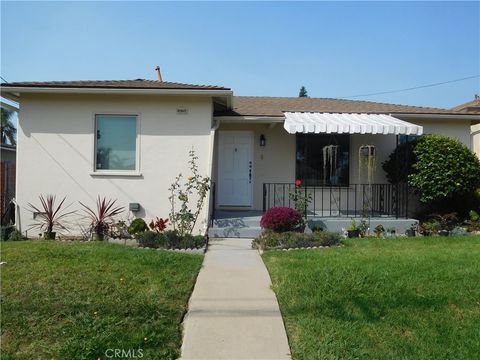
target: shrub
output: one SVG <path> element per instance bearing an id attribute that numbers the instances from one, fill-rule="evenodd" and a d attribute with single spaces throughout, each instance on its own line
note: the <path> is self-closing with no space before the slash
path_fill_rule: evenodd
<path id="1" fill-rule="evenodd" d="M 164 234 L 166 237 L 169 249 L 170 248 L 179 248 L 180 240 L 181 242 L 181 237 L 176 230 L 167 230 L 169 231 L 165 231 Z"/>
<path id="2" fill-rule="evenodd" d="M 391 183 L 394 184 L 398 182 L 404 182 L 404 183 L 408 181 L 408 176 L 414 172 L 413 166 L 416 162 L 416 156 L 414 152 L 418 140 L 414 140 L 406 143 L 400 144 L 396 147 L 394 151 L 390 154 L 388 159 L 382 163 L 382 169 L 385 171 L 387 180 Z"/>
<path id="3" fill-rule="evenodd" d="M 317 223 L 312 225 L 311 224 L 310 228 L 312 232 L 322 232 L 323 230 L 323 228 L 321 224 Z"/>
<path id="4" fill-rule="evenodd" d="M 177 249 L 200 248 L 205 246 L 207 238 L 201 235 L 196 235 L 196 236 L 188 234 L 181 236 L 177 231 L 173 230 L 169 230 L 164 233 L 167 239 L 168 244 L 168 248 Z"/>
<path id="5" fill-rule="evenodd" d="M 22 233 L 16 229 L 14 229 L 10 234 L 8 239 L 11 241 L 19 241 L 27 239 L 22 235 Z"/>
<path id="6" fill-rule="evenodd" d="M 0 229 L 0 240 L 4 241 L 9 240 L 10 234 L 15 230 L 15 226 L 11 225 L 6 225 L 8 226 L 1 226 Z"/>
<path id="7" fill-rule="evenodd" d="M 167 242 L 168 242 L 166 237 L 164 234 L 151 231 L 146 231 L 141 233 L 138 237 L 138 242 L 141 247 L 158 248 L 166 248 L 167 246 Z"/>
<path id="8" fill-rule="evenodd" d="M 263 229 L 271 230 L 275 232 L 282 232 L 293 231 L 302 232 L 305 226 L 302 217 L 299 212 L 291 208 L 285 207 L 272 207 L 262 216 L 260 224 Z"/>
<path id="9" fill-rule="evenodd" d="M 133 235 L 136 235 L 144 232 L 149 229 L 146 223 L 143 219 L 139 218 L 135 218 L 131 223 L 128 228 L 128 232 Z"/>
<path id="10" fill-rule="evenodd" d="M 458 140 L 449 138 L 441 135 L 426 135 L 421 138 L 416 145 L 414 152 L 417 158 L 416 162 L 413 166 L 414 172 L 409 177 L 409 183 L 420 196 L 420 201 L 430 204 L 450 202 L 454 199 L 464 198 L 471 195 L 480 184 L 480 161 L 473 152 Z"/>
<path id="11" fill-rule="evenodd" d="M 339 233 L 331 232 L 315 232 L 310 234 L 306 234 L 297 232 L 291 232 L 277 233 L 270 231 L 266 231 L 252 242 L 252 247 L 262 249 L 276 249 L 299 248 L 325 246 L 332 246 L 339 245 L 342 239 Z"/>
<path id="12" fill-rule="evenodd" d="M 127 238 L 131 238 L 131 236 L 128 230 L 128 227 L 125 222 L 121 220 L 114 223 L 110 226 L 110 236 L 113 238 L 123 238 L 123 239 Z"/>

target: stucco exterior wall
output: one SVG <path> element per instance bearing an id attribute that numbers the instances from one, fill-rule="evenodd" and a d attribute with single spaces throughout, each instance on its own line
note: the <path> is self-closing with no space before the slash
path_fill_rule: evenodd
<path id="1" fill-rule="evenodd" d="M 480 124 L 476 124 L 471 127 L 472 147 L 473 150 L 477 155 L 480 159 Z"/>
<path id="2" fill-rule="evenodd" d="M 73 203 L 71 209 L 80 209 L 78 201 L 94 206 L 97 196 L 117 199 L 117 203 L 127 208 L 122 217 L 133 219 L 134 214 L 128 211 L 128 203 L 140 203 L 141 211 L 135 215 L 148 221 L 155 216 L 168 217 L 170 209 L 168 198 L 168 188 L 178 173 L 188 176 L 189 172 L 187 163 L 189 149 L 194 148 L 199 158 L 198 162 L 200 173 L 211 175 L 211 144 L 212 100 L 208 97 L 150 96 L 102 95 L 37 95 L 22 95 L 18 127 L 17 199 L 20 207 L 20 226 L 24 232 L 33 221 L 33 216 L 26 208 L 29 201 L 37 205 L 39 194 L 54 194 L 58 197 L 67 196 L 67 203 Z M 139 170 L 141 176 L 94 176 L 94 117 L 96 113 L 109 114 L 138 114 Z M 207 211 L 206 205 L 195 232 L 206 228 Z M 78 234 L 81 217 L 77 216 L 71 220 L 72 234 Z M 176 108 L 188 108 L 188 115 L 177 115 Z M 31 230 L 27 235 L 34 236 L 40 232 Z"/>

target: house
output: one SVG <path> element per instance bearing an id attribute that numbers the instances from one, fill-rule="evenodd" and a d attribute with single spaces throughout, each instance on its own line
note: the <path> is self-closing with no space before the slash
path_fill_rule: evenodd
<path id="1" fill-rule="evenodd" d="M 454 111 L 464 114 L 480 114 L 480 96 L 475 94 L 474 100 L 457 106 L 451 109 Z M 472 145 L 472 149 L 480 159 L 480 124 L 476 124 L 471 126 Z"/>
<path id="2" fill-rule="evenodd" d="M 49 193 L 93 205 L 97 195 L 117 199 L 121 205 L 140 204 L 140 210 L 129 215 L 149 219 L 155 216 L 167 217 L 170 210 L 168 188 L 178 173 L 188 174 L 188 151 L 193 148 L 199 158 L 199 172 L 212 178 L 213 184 L 208 206 L 201 213 L 197 231 L 205 231 L 213 219 L 214 228 L 221 229 L 212 235 L 251 236 L 258 231 L 258 215 L 271 206 L 290 205 L 289 192 L 295 188 L 294 181 L 300 179 L 304 190 L 313 196 L 307 213 L 314 218 L 350 221 L 350 217 L 367 215 L 380 221 L 403 218 L 403 226 L 410 224 L 411 198 L 405 184 L 388 184 L 380 165 L 398 145 L 424 133 L 437 133 L 457 138 L 471 149 L 470 125 L 480 119 L 478 115 L 443 109 L 324 98 L 251 97 L 235 96 L 230 88 L 138 79 L 122 81 L 91 81 L 23 82 L 2 84 L 1 95 L 19 103 L 17 200 L 20 214 L 18 224 L 24 231 L 33 220 L 33 216 L 25 208 L 27 203 L 37 201 L 39 194 Z M 365 156 L 375 157 L 376 168 L 363 169 L 361 145 L 369 145 Z M 345 225 L 331 221 L 327 227 L 334 229 Z M 406 164 L 399 164 L 399 172 Z"/>

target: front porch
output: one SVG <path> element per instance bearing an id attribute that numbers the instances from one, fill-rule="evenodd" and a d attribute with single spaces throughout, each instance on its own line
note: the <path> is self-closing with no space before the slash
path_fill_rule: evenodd
<path id="1" fill-rule="evenodd" d="M 375 224 L 399 220 L 392 227 L 403 233 L 414 220 L 408 218 L 414 206 L 406 183 L 389 184 L 381 165 L 402 141 L 409 142 L 409 136 L 422 134 L 423 128 L 387 115 L 363 114 L 285 113 L 285 117 L 276 119 L 259 118 L 254 121 L 220 121 L 215 137 L 212 178 L 214 182 L 210 206 L 211 236 L 254 237 L 260 232 L 259 222 L 262 214 L 270 208 L 278 206 L 296 207 L 291 194 L 296 191 L 310 197 L 311 201 L 304 211 L 309 221 L 319 221 L 326 230 L 338 231 L 349 226 L 352 217 L 362 217 Z M 408 157 L 397 163 L 398 175 L 407 169 L 408 161 Z M 368 162 L 365 156 L 364 147 L 368 150 Z M 301 180 L 301 185 L 295 185 L 295 179 Z"/>

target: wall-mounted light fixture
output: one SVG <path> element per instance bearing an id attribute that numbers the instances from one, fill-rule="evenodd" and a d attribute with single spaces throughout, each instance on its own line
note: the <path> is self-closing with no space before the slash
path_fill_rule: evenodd
<path id="1" fill-rule="evenodd" d="M 260 145 L 261 147 L 265 147 L 266 145 L 266 140 L 265 135 L 261 134 L 260 137 Z"/>

